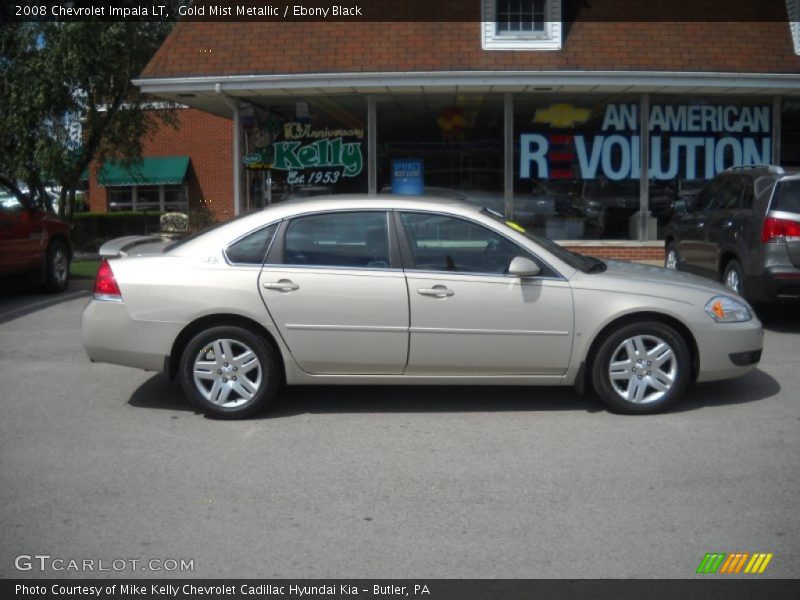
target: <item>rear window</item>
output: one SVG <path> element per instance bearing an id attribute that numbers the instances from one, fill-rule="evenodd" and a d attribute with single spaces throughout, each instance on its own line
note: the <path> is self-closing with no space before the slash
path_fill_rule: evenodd
<path id="1" fill-rule="evenodd" d="M 800 213 L 800 180 L 787 180 L 779 183 L 775 192 L 773 203 L 770 209 L 788 212 Z"/>

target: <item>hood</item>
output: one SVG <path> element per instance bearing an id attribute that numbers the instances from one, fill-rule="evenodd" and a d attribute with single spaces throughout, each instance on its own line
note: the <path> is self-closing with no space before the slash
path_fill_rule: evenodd
<path id="1" fill-rule="evenodd" d="M 719 283 L 707 278 L 683 272 L 625 261 L 609 260 L 605 262 L 608 269 L 602 273 L 584 274 L 581 283 L 587 287 L 666 297 L 678 300 L 688 301 L 690 296 L 700 293 L 702 297 L 722 294 L 738 298 L 737 294 Z"/>

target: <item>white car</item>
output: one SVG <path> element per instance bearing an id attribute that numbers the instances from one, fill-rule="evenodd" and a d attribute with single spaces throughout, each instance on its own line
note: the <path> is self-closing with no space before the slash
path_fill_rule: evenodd
<path id="1" fill-rule="evenodd" d="M 729 290 L 708 280 L 659 268 L 578 256 L 486 209 L 448 200 L 378 195 L 317 198 L 278 204 L 162 249 L 161 253 L 110 259 L 99 270 L 93 298 L 82 316 L 82 341 L 90 359 L 178 375 L 188 398 L 203 412 L 225 417 L 244 417 L 266 406 L 284 384 L 384 384 L 567 385 L 593 389 L 612 410 L 633 413 L 655 412 L 673 403 L 693 380 L 706 381 L 740 376 L 756 367 L 762 350 L 763 328 L 746 302 Z"/>

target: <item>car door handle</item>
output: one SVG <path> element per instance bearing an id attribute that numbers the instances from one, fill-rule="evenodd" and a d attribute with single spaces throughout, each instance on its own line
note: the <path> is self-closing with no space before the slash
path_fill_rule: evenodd
<path id="1" fill-rule="evenodd" d="M 450 297 L 454 295 L 454 291 L 451 290 L 444 286 L 438 285 L 431 288 L 420 288 L 417 290 L 420 295 L 433 297 L 442 298 Z"/>
<path id="2" fill-rule="evenodd" d="M 282 279 L 276 282 L 266 282 L 262 283 L 262 287 L 267 289 L 285 292 L 294 291 L 301 287 L 290 280 Z"/>

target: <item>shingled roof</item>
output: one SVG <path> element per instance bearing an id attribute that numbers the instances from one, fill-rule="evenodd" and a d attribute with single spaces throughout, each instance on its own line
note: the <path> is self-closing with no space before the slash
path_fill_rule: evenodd
<path id="1" fill-rule="evenodd" d="M 142 79 L 259 74 L 473 71 L 634 71 L 759 73 L 800 73 L 800 58 L 795 54 L 784 0 L 744 2 L 753 9 L 739 22 L 660 21 L 638 22 L 627 20 L 613 21 L 588 18 L 566 24 L 561 51 L 483 51 L 479 19 L 460 22 L 324 22 L 216 22 L 186 21 L 179 23 L 141 74 Z M 718 6 L 718 19 L 729 13 L 731 6 L 740 3 L 726 0 L 704 0 L 704 5 Z M 438 9 L 449 4 L 463 8 L 468 2 L 480 6 L 480 0 L 439 0 Z M 616 0 L 593 0 L 591 6 L 614 4 Z M 765 20 L 756 21 L 753 10 Z"/>

